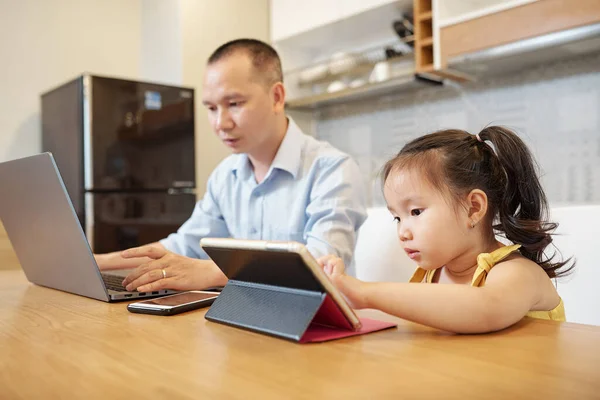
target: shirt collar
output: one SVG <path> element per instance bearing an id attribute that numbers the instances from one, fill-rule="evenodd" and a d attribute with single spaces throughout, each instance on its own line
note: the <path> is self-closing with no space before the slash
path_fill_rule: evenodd
<path id="1" fill-rule="evenodd" d="M 271 165 L 271 169 L 279 169 L 289 172 L 295 179 L 299 171 L 301 164 L 301 159 L 303 136 L 304 135 L 292 118 L 288 117 L 288 128 Z M 252 173 L 252 169 L 248 158 L 248 154 L 237 154 L 237 160 L 232 165 L 231 171 L 235 174 L 240 173 L 242 178 L 248 178 Z"/>
<path id="2" fill-rule="evenodd" d="M 270 168 L 275 169 L 275 168 L 289 172 L 293 176 L 294 180 L 298 175 L 301 164 L 302 146 L 304 134 L 292 119 L 288 117 L 288 128 L 285 136 L 280 146 Z"/>

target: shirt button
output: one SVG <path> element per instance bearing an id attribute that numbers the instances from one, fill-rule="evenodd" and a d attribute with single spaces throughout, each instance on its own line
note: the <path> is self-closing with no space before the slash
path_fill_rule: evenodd
<path id="1" fill-rule="evenodd" d="M 251 228 L 250 231 L 251 234 L 254 234 L 258 231 L 254 228 Z"/>

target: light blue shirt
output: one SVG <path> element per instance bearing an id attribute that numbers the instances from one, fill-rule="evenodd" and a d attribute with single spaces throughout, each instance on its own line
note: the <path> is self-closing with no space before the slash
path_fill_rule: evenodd
<path id="1" fill-rule="evenodd" d="M 271 240 L 290 240 L 304 243 L 313 256 L 318 257 L 328 254 L 338 255 L 350 266 L 358 230 L 366 218 L 365 189 L 358 166 L 349 156 L 326 143 L 304 134 L 290 117 L 286 134 L 264 180 L 259 185 L 256 181 L 252 167 L 246 154 L 233 154 L 221 162 L 208 179 L 206 194 L 196 205 L 192 215 L 176 232 L 160 242 L 169 250 L 178 254 L 195 258 L 209 258 L 199 245 L 200 239 L 206 237 Z"/>

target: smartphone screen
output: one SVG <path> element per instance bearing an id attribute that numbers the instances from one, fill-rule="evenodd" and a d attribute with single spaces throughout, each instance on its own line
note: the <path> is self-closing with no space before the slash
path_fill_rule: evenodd
<path id="1" fill-rule="evenodd" d="M 189 292 L 177 294 L 140 302 L 145 304 L 163 306 L 179 306 L 218 297 L 218 293 L 212 292 L 208 292 L 192 291 Z"/>

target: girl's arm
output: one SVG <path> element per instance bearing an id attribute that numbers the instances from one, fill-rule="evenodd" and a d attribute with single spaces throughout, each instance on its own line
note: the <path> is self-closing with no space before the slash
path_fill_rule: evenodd
<path id="1" fill-rule="evenodd" d="M 331 276 L 333 282 L 344 294 L 355 308 L 374 308 L 417 323 L 448 331 L 459 333 L 482 333 L 500 330 L 510 326 L 520 320 L 538 300 L 539 287 L 538 276 L 528 263 L 518 259 L 500 263 L 490 272 L 485 286 L 480 288 L 456 284 L 379 283 L 362 282 L 344 274 L 335 274 Z M 536 264 L 532 268 L 539 268 Z"/>

